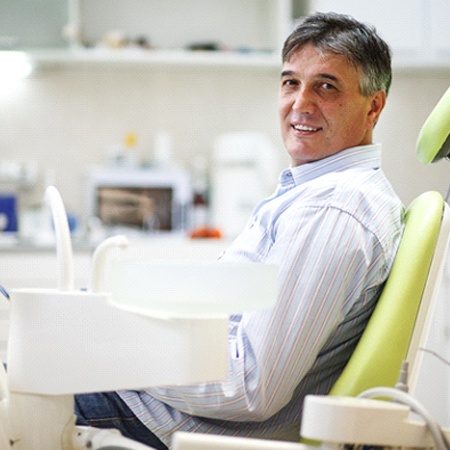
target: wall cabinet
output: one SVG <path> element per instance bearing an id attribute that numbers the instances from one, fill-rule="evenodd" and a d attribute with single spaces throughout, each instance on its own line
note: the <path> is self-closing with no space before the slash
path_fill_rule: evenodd
<path id="1" fill-rule="evenodd" d="M 310 5 L 311 10 L 324 11 L 332 10 L 349 14 L 364 22 L 375 24 L 379 33 L 389 44 L 393 51 L 393 65 L 397 68 L 424 68 L 443 67 L 450 68 L 450 29 L 448 25 L 450 21 L 450 0 L 398 0 L 394 2 L 387 0 L 379 0 L 362 2 L 358 0 L 311 0 Z"/>
<path id="2" fill-rule="evenodd" d="M 274 62 L 274 54 L 278 50 L 290 22 L 291 0 L 228 0 L 224 2 L 203 0 L 194 0 L 187 2 L 176 0 L 166 0 L 162 8 L 161 2 L 153 0 L 116 0 L 111 8 L 111 0 L 76 0 L 72 7 L 72 24 L 76 33 L 72 43 L 75 48 L 77 57 L 92 63 L 138 63 L 152 65 L 168 64 L 173 65 L 199 65 L 246 66 L 271 67 Z"/>
<path id="3" fill-rule="evenodd" d="M 430 5 L 429 16 L 430 25 L 429 34 L 430 45 L 437 57 L 447 58 L 447 62 L 450 58 L 450 31 L 449 27 L 450 21 L 450 0 L 432 0 Z"/>
<path id="4" fill-rule="evenodd" d="M 54 0 L 0 0 L 0 50 L 48 48 L 62 48 L 67 47 L 67 43 L 64 39 L 61 32 L 62 28 L 66 25 L 69 14 L 69 5 L 68 1 Z"/>
<path id="5" fill-rule="evenodd" d="M 160 50 L 178 50 L 192 47 L 247 52 L 270 52 L 277 50 L 289 23 L 289 2 L 275 0 L 238 0 L 216 1 L 194 0 L 187 2 L 176 0 L 165 0 L 163 4 L 159 1 L 139 0 L 116 0 L 111 8 L 111 0 L 79 0 L 76 9 L 79 34 L 78 39 L 79 43 L 86 46 L 108 46 L 105 37 L 110 36 L 109 46 L 146 46 Z M 119 42 L 122 38 L 127 42 Z"/>
<path id="6" fill-rule="evenodd" d="M 250 67 L 278 69 L 280 64 L 279 50 L 296 19 L 314 10 L 345 12 L 376 25 L 380 33 L 394 49 L 394 67 L 399 68 L 450 68 L 450 0 L 371 0 L 363 2 L 356 0 L 197 0 L 186 2 L 179 0 L 70 0 L 63 2 L 52 0 L 24 0 L 18 3 L 10 1 L 0 7 L 6 10 L 0 12 L 0 49 L 32 49 L 30 56 L 39 64 L 46 66 L 58 65 L 91 66 L 108 64 L 113 67 L 134 64 L 153 66 L 167 65 L 242 68 Z M 205 49 L 210 51 L 191 51 Z"/>
<path id="7" fill-rule="evenodd" d="M 294 15 L 306 14 L 308 2 L 300 0 L 228 0 L 224 1 L 196 0 L 185 2 L 178 0 L 88 0 L 69 0 L 67 11 L 67 23 L 63 28 L 67 43 L 67 49 L 58 51 L 46 48 L 35 49 L 30 55 L 36 62 L 45 65 L 61 64 L 66 65 L 96 65 L 108 64 L 113 65 L 130 64 L 157 65 L 166 64 L 212 66 L 274 68 L 280 65 L 279 51 L 283 41 L 290 29 Z"/>

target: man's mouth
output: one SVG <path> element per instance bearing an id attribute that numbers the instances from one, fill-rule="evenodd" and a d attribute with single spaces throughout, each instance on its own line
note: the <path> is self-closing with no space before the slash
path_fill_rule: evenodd
<path id="1" fill-rule="evenodd" d="M 319 127 L 313 127 L 305 125 L 298 124 L 294 124 L 293 127 L 294 129 L 298 131 L 309 132 L 316 132 L 322 129 Z"/>

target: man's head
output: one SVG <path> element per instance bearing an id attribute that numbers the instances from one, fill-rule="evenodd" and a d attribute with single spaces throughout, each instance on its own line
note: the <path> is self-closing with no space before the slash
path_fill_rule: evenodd
<path id="1" fill-rule="evenodd" d="M 365 95 L 370 95 L 379 90 L 383 90 L 388 93 L 392 78 L 391 65 L 391 53 L 389 47 L 377 34 L 374 27 L 362 23 L 349 16 L 341 15 L 334 13 L 316 13 L 306 18 L 291 34 L 286 40 L 282 52 L 282 60 L 284 64 L 299 47 L 310 44 L 322 53 L 332 53 L 343 56 L 348 62 L 361 70 L 361 92 Z"/>
<path id="2" fill-rule="evenodd" d="M 372 131 L 384 106 L 391 79 L 390 54 L 389 48 L 379 37 L 373 29 L 349 17 L 332 13 L 326 14 L 318 13 L 305 19 L 286 40 L 283 50 L 283 66 L 279 97 L 279 109 L 283 139 L 294 166 L 321 159 L 353 146 L 372 144 Z"/>

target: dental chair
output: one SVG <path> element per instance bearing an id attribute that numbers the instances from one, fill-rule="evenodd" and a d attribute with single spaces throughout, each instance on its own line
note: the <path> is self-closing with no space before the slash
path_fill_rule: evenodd
<path id="1" fill-rule="evenodd" d="M 239 450 L 296 450 L 317 447 L 322 442 L 328 446 L 348 444 L 353 445 L 397 446 L 449 448 L 447 442 L 442 443 L 440 430 L 434 433 L 424 431 L 424 427 L 408 422 L 408 406 L 398 410 L 390 403 L 354 397 L 385 397 L 414 403 L 409 408 L 420 408 L 411 397 L 404 398 L 402 390 L 408 390 L 413 395 L 418 380 L 423 354 L 418 348 L 425 347 L 447 253 L 450 230 L 450 216 L 449 207 L 440 193 L 432 191 L 421 194 L 412 202 L 406 212 L 404 233 L 391 272 L 371 318 L 355 350 L 343 371 L 326 398 L 322 396 L 306 396 L 302 421 L 300 426 L 301 443 L 277 442 L 259 439 L 204 435 L 193 433 L 174 433 L 173 450 Z M 428 117 L 419 134 L 416 147 L 418 159 L 425 164 L 433 163 L 450 157 L 450 87 Z M 373 422 L 377 431 L 375 435 L 363 433 Z M 437 425 L 426 422 L 430 431 Z"/>
<path id="2" fill-rule="evenodd" d="M 328 395 L 338 397 L 355 397 L 368 390 L 380 386 L 394 387 L 399 380 L 400 373 L 405 361 L 409 367 L 408 389 L 413 392 L 420 368 L 421 353 L 417 349 L 425 344 L 445 258 L 450 228 L 450 220 L 448 207 L 439 193 L 430 191 L 423 194 L 414 200 L 406 212 L 404 234 L 391 273 L 381 296 L 369 322 L 353 354 Z M 263 450 L 285 450 L 305 449 L 304 445 L 293 443 L 276 443 L 266 440 L 204 435 L 193 433 L 175 433 L 173 444 L 173 450 L 230 450 L 234 449 Z M 308 419 L 307 426 L 315 432 L 311 417 L 305 405 L 304 418 Z M 302 433 L 306 439 L 302 439 L 303 444 L 313 444 L 310 439 L 317 437 Z M 324 422 L 323 415 L 314 414 L 314 420 L 318 423 Z"/>

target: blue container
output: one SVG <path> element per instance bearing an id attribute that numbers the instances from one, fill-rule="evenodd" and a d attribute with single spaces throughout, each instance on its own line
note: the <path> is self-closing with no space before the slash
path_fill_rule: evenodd
<path id="1" fill-rule="evenodd" d="M 0 194 L 0 232 L 18 232 L 17 206 L 17 199 L 14 195 L 10 195 Z"/>

